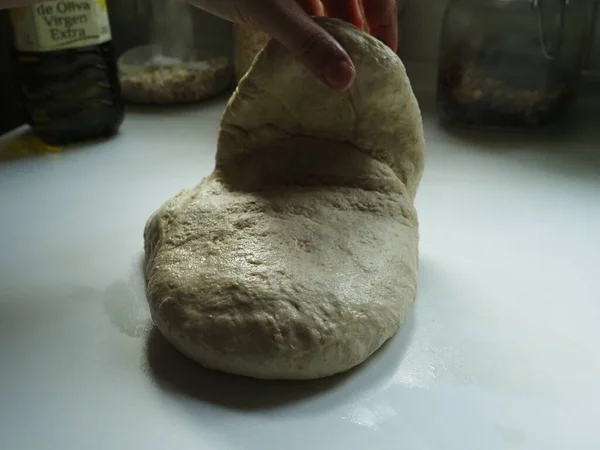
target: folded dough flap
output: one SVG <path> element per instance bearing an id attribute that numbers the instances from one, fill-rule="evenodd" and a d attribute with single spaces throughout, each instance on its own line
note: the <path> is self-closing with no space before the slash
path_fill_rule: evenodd
<path id="1" fill-rule="evenodd" d="M 368 178 L 387 178 L 395 176 L 413 199 L 419 183 L 423 168 L 424 141 L 420 111 L 402 62 L 394 52 L 376 39 L 348 24 L 338 20 L 320 18 L 319 22 L 334 36 L 347 51 L 354 62 L 357 74 L 352 87 L 344 92 L 334 91 L 323 84 L 311 74 L 280 44 L 272 40 L 258 55 L 252 68 L 241 82 L 229 103 L 222 120 L 217 156 L 217 172 L 226 178 L 239 180 L 242 173 L 262 171 L 264 181 L 275 169 L 291 183 L 307 174 L 319 181 L 336 183 L 330 177 L 359 178 L 365 174 L 355 173 L 362 168 Z M 291 173 L 281 168 L 296 167 Z"/>

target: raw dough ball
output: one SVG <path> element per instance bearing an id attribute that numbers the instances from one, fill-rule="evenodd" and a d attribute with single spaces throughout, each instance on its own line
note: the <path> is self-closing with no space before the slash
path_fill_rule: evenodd
<path id="1" fill-rule="evenodd" d="M 332 92 L 313 77 L 281 46 L 272 40 L 260 54 L 231 99 L 223 118 L 215 170 L 194 189 L 182 191 L 158 210 L 147 222 L 145 234 L 147 293 L 154 322 L 167 339 L 184 354 L 208 368 L 259 378 L 303 379 L 318 378 L 345 371 L 364 361 L 398 330 L 415 298 L 418 260 L 418 222 L 413 202 L 423 169 L 424 143 L 420 113 L 401 60 L 379 41 L 345 23 L 325 18 L 321 22 L 349 52 L 357 67 L 357 80 L 348 92 Z"/>

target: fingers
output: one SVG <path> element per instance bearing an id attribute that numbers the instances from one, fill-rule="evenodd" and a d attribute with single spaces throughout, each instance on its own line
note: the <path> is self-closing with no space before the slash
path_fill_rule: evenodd
<path id="1" fill-rule="evenodd" d="M 396 0 L 362 0 L 365 15 L 371 34 L 386 44 L 395 52 L 397 51 L 398 39 L 398 32 L 397 11 Z"/>
<path id="2" fill-rule="evenodd" d="M 341 19 L 354 25 L 360 29 L 363 29 L 363 18 L 358 3 L 362 0 L 323 0 L 323 4 L 326 10 L 327 16 Z"/>
<path id="3" fill-rule="evenodd" d="M 259 25 L 287 48 L 313 73 L 323 82 L 337 90 L 345 90 L 350 86 L 355 76 L 355 69 L 348 55 L 338 42 L 314 21 L 302 8 L 296 1 L 289 2 L 279 1 L 268 1 L 269 8 L 261 16 Z"/>

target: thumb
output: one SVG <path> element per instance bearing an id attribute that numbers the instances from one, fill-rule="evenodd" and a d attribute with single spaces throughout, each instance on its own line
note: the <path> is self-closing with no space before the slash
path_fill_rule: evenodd
<path id="1" fill-rule="evenodd" d="M 302 62 L 308 69 L 324 83 L 337 90 L 344 90 L 350 87 L 355 77 L 355 68 L 349 56 L 339 43 L 316 22 L 294 1 L 290 8 L 287 2 L 278 2 L 270 3 L 274 6 L 262 16 L 265 22 L 258 25 L 280 42 Z M 276 6 L 285 3 L 285 8 Z"/>

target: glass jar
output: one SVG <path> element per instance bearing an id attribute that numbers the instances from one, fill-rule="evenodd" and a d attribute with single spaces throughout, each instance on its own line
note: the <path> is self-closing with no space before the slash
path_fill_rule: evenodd
<path id="1" fill-rule="evenodd" d="M 586 19 L 591 2 L 583 0 L 450 0 L 445 14 L 440 45 L 437 98 L 439 114 L 443 122 L 451 125 L 490 128 L 534 128 L 553 124 L 562 119 L 575 97 L 582 66 L 586 34 Z"/>
<path id="2" fill-rule="evenodd" d="M 233 84 L 233 64 L 231 54 L 231 24 L 190 5 L 186 2 L 169 0 L 140 0 L 141 4 L 140 13 L 149 16 L 150 26 L 148 44 L 129 49 L 119 59 L 118 66 L 123 97 L 131 103 L 157 105 L 176 105 L 198 102 L 215 96 L 224 92 Z"/>
<path id="3" fill-rule="evenodd" d="M 589 36 L 584 65 L 582 89 L 581 88 L 580 98 L 583 97 L 587 100 L 598 101 L 600 98 L 600 0 L 594 0 L 591 9 L 591 13 L 589 19 Z"/>

